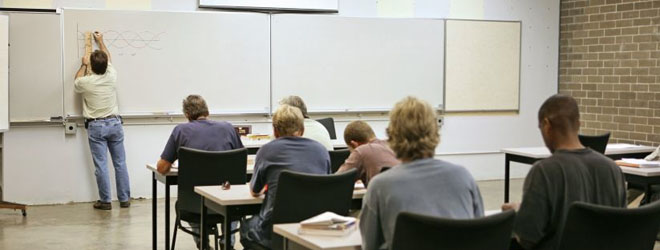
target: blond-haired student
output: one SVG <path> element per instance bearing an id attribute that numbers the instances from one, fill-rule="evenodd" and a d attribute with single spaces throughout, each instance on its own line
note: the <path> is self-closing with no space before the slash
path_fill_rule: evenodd
<path id="1" fill-rule="evenodd" d="M 390 115 L 390 123 L 387 131 L 389 145 L 403 163 L 388 171 L 378 175 L 371 181 L 364 199 L 360 219 L 360 228 L 362 236 L 362 248 L 366 250 L 389 249 L 391 245 L 394 231 L 396 218 L 401 211 L 410 212 L 434 216 L 459 219 L 467 219 L 483 216 L 483 203 L 478 187 L 469 172 L 463 167 L 433 158 L 435 149 L 439 142 L 439 132 L 435 113 L 429 104 L 414 97 L 407 97 L 396 104 Z"/>
<path id="2" fill-rule="evenodd" d="M 302 137 L 305 131 L 303 114 L 298 108 L 287 105 L 281 105 L 274 114 L 272 124 L 276 139 L 261 147 L 256 156 L 253 176 L 250 182 L 251 192 L 253 196 L 265 195 L 260 212 L 248 220 L 242 221 L 240 231 L 241 244 L 247 249 L 256 248 L 263 248 L 270 249 L 271 245 L 272 225 L 271 218 L 279 175 L 284 170 L 313 174 L 330 174 L 330 161 L 328 151 L 319 143 L 313 140 Z"/>

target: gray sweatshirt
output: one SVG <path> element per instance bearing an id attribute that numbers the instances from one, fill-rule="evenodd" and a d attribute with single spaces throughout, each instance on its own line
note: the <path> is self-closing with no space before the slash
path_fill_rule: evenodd
<path id="1" fill-rule="evenodd" d="M 360 219 L 360 228 L 362 236 L 362 249 L 366 250 L 383 249 L 389 249 L 393 238 L 396 218 L 401 211 L 410 212 L 432 216 L 459 219 L 468 219 L 484 216 L 483 204 L 479 189 L 470 173 L 463 167 L 432 158 L 428 158 L 402 164 L 377 176 L 371 180 L 367 193 L 364 198 Z"/>

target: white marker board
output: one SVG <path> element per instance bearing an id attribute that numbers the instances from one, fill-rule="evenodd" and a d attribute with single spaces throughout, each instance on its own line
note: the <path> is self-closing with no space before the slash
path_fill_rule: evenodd
<path id="1" fill-rule="evenodd" d="M 299 95 L 304 99 L 310 112 L 330 110 L 389 110 L 397 101 L 406 96 L 413 95 L 425 100 L 436 108 L 443 104 L 443 31 L 444 21 L 436 19 L 399 19 L 346 17 L 336 16 L 283 14 L 272 16 L 272 88 L 273 108 L 278 105 L 279 100 L 288 95 Z"/>
<path id="2" fill-rule="evenodd" d="M 267 113 L 269 108 L 269 52 L 269 15 L 255 13 L 205 12 L 118 11 L 63 9 L 64 66 L 64 105 L 65 115 L 81 115 L 81 96 L 74 93 L 73 84 L 75 74 L 79 68 L 84 51 L 84 32 L 97 30 L 103 33 L 106 44 L 112 56 L 113 64 L 118 73 L 117 85 L 120 114 L 137 114 L 171 112 L 181 112 L 181 100 L 190 94 L 200 94 L 206 99 L 211 113 L 259 112 Z"/>
<path id="3" fill-rule="evenodd" d="M 4 15 L 0 15 L 0 132 L 8 131 L 9 127 L 9 104 L 8 81 L 9 54 L 8 50 L 9 38 L 8 40 L 9 32 L 9 20 L 8 16 Z M 1 154 L 0 157 L 1 160 Z"/>
<path id="4" fill-rule="evenodd" d="M 10 104 L 10 118 L 11 122 L 43 120 L 63 115 L 62 61 L 62 42 L 60 28 L 60 15 L 53 13 L 10 13 L 9 40 L 10 47 L 9 52 L 10 60 L 9 64 Z"/>
<path id="5" fill-rule="evenodd" d="M 446 111 L 517 111 L 519 107 L 520 77 L 520 60 L 521 22 L 491 21 L 446 20 L 446 34 L 445 91 L 446 95 L 445 106 Z"/>

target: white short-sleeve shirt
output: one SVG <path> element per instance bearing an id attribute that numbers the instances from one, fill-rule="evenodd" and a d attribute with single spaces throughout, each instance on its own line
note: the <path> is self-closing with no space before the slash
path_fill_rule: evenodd
<path id="1" fill-rule="evenodd" d="M 93 73 L 90 75 L 77 78 L 74 82 L 75 92 L 82 94 L 83 112 L 83 116 L 86 118 L 100 118 L 119 114 L 116 90 L 117 72 L 110 62 L 108 65 L 105 74 L 100 75 Z"/>

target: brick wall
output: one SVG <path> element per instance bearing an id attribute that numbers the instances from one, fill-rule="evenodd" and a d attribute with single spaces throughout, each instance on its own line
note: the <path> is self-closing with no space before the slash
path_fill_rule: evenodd
<path id="1" fill-rule="evenodd" d="M 577 99 L 581 111 L 582 123 L 581 134 L 601 134 L 607 132 L 612 132 L 611 142 L 637 143 L 651 145 L 660 145 L 660 46 L 660 1 L 602 0 L 581 1 L 571 0 L 561 0 L 560 23 L 560 39 L 559 92 L 571 95 Z"/>

